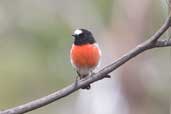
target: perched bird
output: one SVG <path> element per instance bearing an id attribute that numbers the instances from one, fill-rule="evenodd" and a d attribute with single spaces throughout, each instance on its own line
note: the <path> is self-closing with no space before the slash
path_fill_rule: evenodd
<path id="1" fill-rule="evenodd" d="M 74 42 L 70 51 L 70 57 L 72 65 L 76 70 L 79 78 L 82 79 L 92 74 L 94 69 L 96 68 L 100 61 L 101 53 L 101 51 L 93 36 L 91 32 L 85 29 L 77 29 L 73 32 L 75 33 L 72 35 L 74 38 Z M 82 88 L 83 89 L 90 89 L 90 85 L 88 85 Z"/>

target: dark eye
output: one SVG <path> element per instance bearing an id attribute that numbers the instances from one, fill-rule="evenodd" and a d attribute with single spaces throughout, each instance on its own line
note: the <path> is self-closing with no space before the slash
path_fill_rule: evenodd
<path id="1" fill-rule="evenodd" d="M 78 35 L 80 36 L 78 37 L 83 37 L 84 35 L 84 33 L 82 33 Z"/>

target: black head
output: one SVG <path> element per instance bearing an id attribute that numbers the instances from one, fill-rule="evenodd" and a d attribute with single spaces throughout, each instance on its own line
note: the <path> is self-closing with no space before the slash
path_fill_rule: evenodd
<path id="1" fill-rule="evenodd" d="M 91 44 L 92 44 L 96 42 L 91 32 L 85 29 L 76 29 L 73 35 L 71 36 L 74 36 L 75 39 L 74 42 L 75 45 Z"/>

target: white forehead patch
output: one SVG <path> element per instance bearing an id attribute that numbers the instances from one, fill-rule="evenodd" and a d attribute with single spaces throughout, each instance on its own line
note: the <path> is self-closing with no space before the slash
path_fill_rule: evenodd
<path id="1" fill-rule="evenodd" d="M 82 33 L 82 30 L 78 29 L 77 28 L 74 32 L 75 35 L 78 35 Z"/>

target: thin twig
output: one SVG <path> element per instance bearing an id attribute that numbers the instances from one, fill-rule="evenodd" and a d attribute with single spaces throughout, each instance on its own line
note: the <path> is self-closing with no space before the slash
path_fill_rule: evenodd
<path id="1" fill-rule="evenodd" d="M 154 48 L 166 47 L 171 46 L 171 40 L 160 40 L 156 42 L 154 46 Z"/>
<path id="2" fill-rule="evenodd" d="M 164 47 L 171 46 L 171 41 L 165 40 L 158 40 L 161 36 L 161 35 L 165 33 L 165 31 L 169 28 L 171 21 L 171 17 L 169 16 L 163 25 L 153 36 L 143 43 L 139 45 L 121 57 L 113 62 L 113 63 L 105 67 L 97 73 L 85 80 L 79 80 L 76 85 L 75 83 L 74 83 L 64 88 L 53 93 L 49 95 L 38 99 L 33 101 L 16 107 L 2 111 L 0 114 L 20 114 L 28 112 L 44 106 L 49 104 L 70 94 L 71 94 L 76 91 L 82 87 L 97 81 L 102 79 L 106 77 L 106 75 L 118 68 L 122 65 L 128 61 L 146 50 L 159 47 Z"/>

